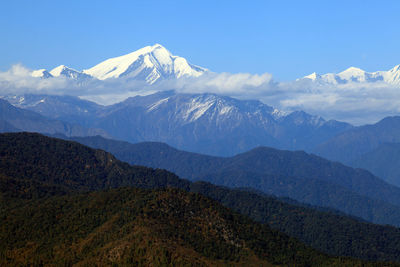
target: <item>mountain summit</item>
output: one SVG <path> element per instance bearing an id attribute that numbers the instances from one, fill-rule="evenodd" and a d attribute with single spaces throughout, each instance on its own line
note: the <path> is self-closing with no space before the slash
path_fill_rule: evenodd
<path id="1" fill-rule="evenodd" d="M 122 56 L 109 59 L 104 61 L 89 69 L 83 71 L 83 72 L 101 80 L 111 78 L 128 77 L 146 81 L 147 83 L 152 84 L 160 79 L 179 78 L 186 76 L 193 77 L 198 77 L 208 70 L 188 63 L 186 59 L 181 57 L 172 55 L 166 48 L 159 44 L 156 44 L 152 46 L 147 46 L 134 52 Z"/>
<path id="2" fill-rule="evenodd" d="M 57 67 L 50 71 L 51 76 L 54 77 L 64 76 L 68 78 L 77 79 L 87 79 L 92 77 L 88 75 L 74 69 L 68 67 L 64 65 L 61 65 Z"/>
<path id="3" fill-rule="evenodd" d="M 36 70 L 31 73 L 32 77 L 49 78 L 62 76 L 73 79 L 78 80 L 91 78 L 95 78 L 99 80 L 104 80 L 112 78 L 118 78 L 125 77 L 130 79 L 141 80 L 149 84 L 152 84 L 159 80 L 166 79 L 171 79 L 185 77 L 198 77 L 209 70 L 195 65 L 190 64 L 185 58 L 173 55 L 164 47 L 158 43 L 152 46 L 147 46 L 131 53 L 121 56 L 108 59 L 98 64 L 91 68 L 82 71 L 78 71 L 63 65 L 58 66 L 49 72 L 46 69 Z"/>
<path id="4" fill-rule="evenodd" d="M 302 81 L 306 79 L 323 84 L 331 84 L 335 85 L 339 84 L 356 83 L 361 83 L 382 82 L 391 85 L 400 85 L 400 65 L 398 65 L 387 71 L 367 72 L 359 68 L 351 67 L 337 74 L 333 73 L 329 73 L 320 75 L 315 72 L 302 78 Z"/>
<path id="5" fill-rule="evenodd" d="M 41 78 L 50 78 L 62 76 L 79 81 L 88 79 L 102 80 L 124 78 L 147 82 L 149 85 L 161 80 L 176 79 L 184 77 L 198 77 L 207 72 L 208 69 L 191 64 L 184 58 L 174 55 L 161 44 L 155 44 L 151 46 L 147 46 L 125 55 L 107 59 L 90 68 L 80 71 L 61 65 L 49 71 L 45 69 L 35 70 L 31 72 L 31 76 Z M 296 81 L 309 81 L 324 85 L 328 84 L 335 85 L 354 83 L 368 83 L 379 82 L 396 86 L 400 85 L 400 64 L 387 71 L 367 72 L 359 68 L 351 67 L 339 73 L 333 73 L 319 74 L 315 72 L 311 74 L 298 79 Z"/>

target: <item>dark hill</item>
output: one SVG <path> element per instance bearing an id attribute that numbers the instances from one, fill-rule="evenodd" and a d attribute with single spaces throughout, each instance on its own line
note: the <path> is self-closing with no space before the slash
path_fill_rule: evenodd
<path id="1" fill-rule="evenodd" d="M 118 158 L 129 163 L 156 168 L 162 168 L 173 172 L 182 177 L 192 180 L 204 180 L 216 184 L 232 187 L 245 187 L 254 188 L 269 194 L 285 197 L 290 197 L 313 205 L 330 207 L 372 222 L 385 224 L 400 225 L 400 189 L 387 183 L 364 170 L 350 168 L 339 163 L 329 161 L 314 155 L 301 152 L 285 151 L 262 147 L 233 157 L 225 158 L 209 156 L 177 150 L 164 144 L 152 142 L 134 144 L 106 139 L 99 137 L 74 138 L 75 140 L 89 146 L 106 150 L 112 153 Z"/>
<path id="2" fill-rule="evenodd" d="M 205 183 L 192 183 L 180 179 L 173 174 L 160 170 L 153 170 L 142 167 L 131 167 L 127 164 L 120 162 L 110 155 L 102 151 L 90 149 L 79 144 L 46 137 L 35 134 L 20 133 L 0 135 L 2 144 L 1 155 L 9 155 L 6 157 L 2 156 L 2 166 L 8 166 L 5 170 L 8 174 L 13 176 L 18 182 L 13 184 L 13 195 L 21 194 L 26 200 L 31 196 L 38 196 L 36 192 L 49 191 L 53 193 L 38 195 L 47 197 L 53 195 L 65 194 L 65 190 L 83 188 L 84 190 L 105 188 L 131 185 L 149 188 L 158 188 L 168 186 L 176 187 L 197 192 L 217 200 L 223 204 L 258 221 L 266 223 L 319 249 L 331 254 L 357 257 L 372 260 L 393 260 L 400 261 L 400 247 L 398 243 L 400 236 L 398 228 L 363 223 L 356 219 L 285 203 L 275 198 L 254 193 L 220 187 Z M 92 166 L 99 170 L 92 170 L 87 166 Z M 74 161 L 65 161 L 70 157 Z M 55 180 L 51 177 L 60 177 Z M 4 186 L 6 193 L 8 187 Z M 6 169 L 17 169 L 12 171 Z M 30 176 L 36 180 L 29 179 Z"/>
<path id="3" fill-rule="evenodd" d="M 163 266 L 167 265 L 178 266 L 189 265 L 206 266 L 247 264 L 260 266 L 281 265 L 312 266 L 344 266 L 362 265 L 359 261 L 341 258 L 331 258 L 305 246 L 299 242 L 264 225 L 254 223 L 240 215 L 233 213 L 216 202 L 196 194 L 192 194 L 174 189 L 158 191 L 151 191 L 125 188 L 101 192 L 49 198 L 45 200 L 31 202 L 27 205 L 13 210 L 0 218 L 0 262 L 1 266 L 12 265 L 56 265 L 60 266 L 81 265 L 154 265 Z"/>
<path id="4" fill-rule="evenodd" d="M 136 166 L 131 166 L 116 159 L 113 155 L 101 150 L 95 150 L 77 143 L 48 137 L 39 134 L 23 133 L 10 134 L 0 134 L 0 173 L 11 178 L 30 180 L 63 187 L 69 190 L 85 191 L 94 190 L 99 190 L 124 186 L 138 186 L 146 188 L 150 188 L 172 186 L 182 188 L 188 188 L 189 182 L 181 179 L 172 173 L 164 170 L 156 170 L 144 167 Z"/>
<path id="5" fill-rule="evenodd" d="M 103 151 L 90 149 L 79 144 L 46 137 L 36 134 L 19 133 L 0 135 L 1 212 L 0 217 L 0 262 L 1 266 L 16 265 L 109 265 L 114 264 L 137 265 L 193 265 L 208 266 L 238 264 L 262 265 L 331 266 L 376 266 L 355 260 L 329 257 L 314 250 L 266 225 L 259 224 L 233 212 L 214 201 L 200 195 L 177 189 L 149 190 L 129 188 L 109 189 L 103 192 L 81 192 L 130 185 L 148 188 L 157 188 L 171 186 L 186 188 L 195 186 L 166 171 L 130 166 L 117 160 L 111 155 Z M 196 184 L 197 190 L 207 191 L 202 184 Z M 207 184 L 211 192 L 215 192 L 216 187 Z M 15 201 L 16 205 L 4 205 Z"/>

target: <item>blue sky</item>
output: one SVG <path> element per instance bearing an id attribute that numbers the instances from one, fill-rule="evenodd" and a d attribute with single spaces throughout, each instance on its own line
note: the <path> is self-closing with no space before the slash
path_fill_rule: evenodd
<path id="1" fill-rule="evenodd" d="M 0 2 L 0 70 L 6 70 L 16 63 L 21 63 L 30 68 L 52 68 L 62 63 L 79 70 L 90 67 L 105 59 L 131 52 L 144 46 L 159 43 L 163 45 L 173 53 L 187 58 L 190 62 L 210 69 L 216 72 L 226 72 L 271 73 L 277 81 L 292 80 L 315 71 L 319 73 L 338 72 L 350 66 L 357 66 L 368 71 L 387 70 L 400 63 L 400 1 L 224 1 L 56 1 L 6 0 Z"/>

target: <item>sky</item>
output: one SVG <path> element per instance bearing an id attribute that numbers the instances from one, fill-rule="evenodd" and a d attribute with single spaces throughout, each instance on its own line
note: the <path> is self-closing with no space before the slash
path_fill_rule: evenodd
<path id="1" fill-rule="evenodd" d="M 271 73 L 276 81 L 289 81 L 313 73 L 339 72 L 353 65 L 368 71 L 387 70 L 400 63 L 400 29 L 399 25 L 400 1 L 327 1 L 207 1 L 117 1 L 57 1 L 5 0 L 0 2 L 0 71 L 6 71 L 14 64 L 19 63 L 31 69 L 47 68 L 51 69 L 61 64 L 80 70 L 90 67 L 108 58 L 126 54 L 145 46 L 160 43 L 174 54 L 187 58 L 191 63 L 205 67 L 215 72 L 244 73 L 258 74 Z"/>

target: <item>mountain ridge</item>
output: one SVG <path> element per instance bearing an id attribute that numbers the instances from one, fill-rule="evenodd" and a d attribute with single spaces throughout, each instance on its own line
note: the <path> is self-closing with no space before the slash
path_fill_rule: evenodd
<path id="1" fill-rule="evenodd" d="M 21 219 L 17 214 L 21 214 L 28 226 L 33 224 L 28 221 L 35 217 L 36 228 L 47 233 L 35 235 L 35 240 L 43 238 L 48 241 L 45 237 L 54 226 L 78 216 L 79 222 L 65 225 L 74 233 L 82 233 L 87 230 L 87 213 L 94 211 L 96 220 L 108 213 L 102 207 L 106 205 L 115 209 L 117 205 L 127 204 L 125 197 L 116 202 L 110 201 L 110 194 L 117 197 L 127 194 L 135 198 L 134 190 L 125 187 L 139 187 L 136 192 L 145 192 L 141 189 L 162 191 L 171 187 L 180 189 L 167 189 L 167 192 L 174 192 L 170 198 L 180 203 L 175 197 L 183 194 L 182 190 L 193 192 L 214 199 L 227 206 L 258 221 L 269 224 L 331 254 L 350 256 L 372 260 L 399 261 L 400 249 L 396 237 L 400 235 L 399 229 L 387 226 L 373 225 L 340 215 L 331 214 L 284 203 L 272 197 L 244 191 L 229 189 L 202 182 L 194 183 L 179 178 L 174 174 L 164 170 L 156 170 L 138 166 L 131 166 L 118 160 L 112 155 L 101 150 L 94 150 L 74 142 L 51 138 L 38 134 L 26 133 L 0 134 L 0 190 L 1 196 L 12 197 L 14 202 L 0 202 L 0 210 L 14 210 L 3 214 L 9 214 L 8 218 Z M 70 202 L 70 190 L 73 190 L 72 198 L 76 200 L 82 196 L 90 201 L 91 196 L 103 195 L 96 204 L 67 216 L 63 216 L 70 207 L 66 202 L 83 207 L 80 203 L 88 203 L 88 201 L 79 202 L 75 201 Z M 61 211 L 58 204 L 55 206 L 42 203 L 54 203 L 54 195 L 62 206 Z M 21 221 L 7 221 L 15 228 Z M 23 227 L 16 231 L 19 234 L 32 227 Z M 172 214 L 191 214 L 179 209 Z M 3 232 L 10 237 L 14 235 L 5 227 Z M 150 216 L 159 211 L 150 209 L 146 209 Z M 88 191 L 107 190 L 104 192 L 84 193 Z M 27 202 L 15 201 L 22 196 Z M 0 241 L 0 249 L 4 248 L 4 243 Z M 117 211 L 127 211 L 122 206 Z M 49 227 L 42 228 L 44 221 Z M 28 203 L 28 208 L 24 209 L 24 203 Z M 108 235 L 109 231 L 99 231 Z M 85 224 L 77 230 L 76 226 Z M 31 211 L 39 209 L 40 213 Z M 144 199 L 138 203 L 146 203 Z M 365 232 L 370 233 L 366 238 Z M 18 240 L 24 245 L 24 241 Z M 209 204 L 204 206 L 210 208 Z"/>
<path id="2" fill-rule="evenodd" d="M 400 187 L 400 143 L 383 143 L 378 146 L 372 150 L 364 154 L 350 162 L 350 166 L 366 169 L 367 170 L 388 182 L 389 183 Z"/>
<path id="3" fill-rule="evenodd" d="M 318 206 L 327 206 L 364 219 L 378 223 L 400 225 L 400 211 L 399 202 L 400 198 L 399 189 L 386 183 L 364 170 L 356 170 L 338 163 L 328 161 L 314 155 L 309 155 L 304 152 L 281 151 L 269 148 L 258 148 L 252 151 L 233 157 L 215 157 L 177 150 L 165 144 L 154 142 L 131 144 L 121 141 L 109 140 L 99 137 L 72 138 L 72 140 L 97 149 L 103 149 L 113 154 L 118 158 L 128 163 L 169 170 L 184 178 L 194 181 L 201 180 L 229 187 L 254 188 L 267 194 L 293 198 L 299 201 Z M 266 156 L 261 156 L 256 150 L 260 150 Z"/>
<path id="4" fill-rule="evenodd" d="M 352 161 L 373 150 L 383 143 L 396 143 L 400 142 L 400 116 L 389 116 L 374 124 L 359 126 L 339 134 L 319 145 L 312 152 L 325 158 L 341 162 L 345 164 L 351 164 Z"/>
<path id="5" fill-rule="evenodd" d="M 400 85 L 400 65 L 397 65 L 387 71 L 383 71 L 367 72 L 359 68 L 354 67 L 350 67 L 342 72 L 336 73 L 328 73 L 320 75 L 315 72 L 311 74 L 296 80 L 309 80 L 316 83 L 323 85 L 324 84 L 330 84 L 335 85 L 353 83 L 369 83 L 382 82 L 387 84 L 396 86 Z"/>
<path id="6" fill-rule="evenodd" d="M 105 80 L 110 79 L 125 78 L 143 81 L 151 85 L 161 80 L 172 79 L 177 79 L 185 77 L 198 77 L 209 71 L 206 69 L 189 63 L 185 58 L 173 55 L 166 48 L 159 44 L 156 44 L 151 46 L 147 46 L 125 55 L 107 59 L 90 68 L 79 71 L 63 65 L 56 67 L 50 71 L 44 69 L 32 71 L 30 76 L 43 78 L 64 77 L 79 81 L 84 81 L 90 79 Z"/>
<path id="7" fill-rule="evenodd" d="M 16 106 L 34 111 L 51 118 L 80 124 L 86 127 L 102 129 L 115 138 L 135 143 L 145 141 L 156 141 L 165 142 L 178 148 L 191 151 L 222 156 L 230 156 L 261 145 L 270 146 L 286 149 L 304 149 L 308 150 L 339 133 L 351 128 L 350 124 L 332 120 L 327 121 L 321 117 L 308 114 L 302 111 L 296 111 L 288 114 L 280 112 L 258 100 L 242 100 L 210 93 L 196 94 L 184 94 L 171 91 L 162 91 L 151 95 L 130 97 L 124 101 L 108 106 L 103 106 L 75 97 L 38 95 L 8 96 L 4 98 Z"/>
<path id="8" fill-rule="evenodd" d="M 61 65 L 49 71 L 45 69 L 35 70 L 30 74 L 34 77 L 49 78 L 62 76 L 78 80 L 83 80 L 88 78 L 102 80 L 123 78 L 127 78 L 139 80 L 151 85 L 161 80 L 170 79 L 178 79 L 184 77 L 198 77 L 210 71 L 208 69 L 191 64 L 185 58 L 174 55 L 160 44 L 155 44 L 150 46 L 146 46 L 130 53 L 123 55 L 107 59 L 89 68 L 80 71 Z M 381 82 L 389 85 L 396 86 L 400 85 L 400 64 L 386 71 L 382 71 L 368 72 L 356 67 L 350 67 L 338 73 L 333 73 L 319 74 L 315 72 L 309 75 L 296 79 L 295 81 L 310 81 L 322 85 L 337 85 L 355 83 L 372 83 Z M 63 71 L 59 71 L 62 67 Z"/>
<path id="9" fill-rule="evenodd" d="M 15 107 L 5 100 L 0 97 L 0 120 L 2 123 L 2 131 L 13 131 L 11 132 L 20 131 L 38 132 L 52 134 L 59 133 L 64 134 L 67 136 L 78 136 L 99 135 L 111 137 L 104 130 L 92 128 L 88 128 L 75 123 L 71 123 L 49 118 L 33 111 L 28 110 Z"/>

